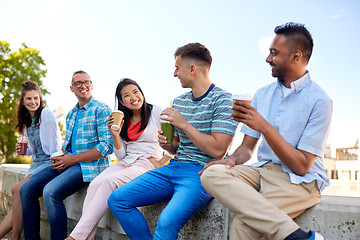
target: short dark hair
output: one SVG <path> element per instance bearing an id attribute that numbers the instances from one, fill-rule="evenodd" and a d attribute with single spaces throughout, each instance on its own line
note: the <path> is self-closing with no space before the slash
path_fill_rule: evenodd
<path id="1" fill-rule="evenodd" d="M 84 74 L 88 75 L 89 79 L 90 78 L 89 74 L 82 70 L 77 70 L 79 71 L 74 72 L 72 78 L 72 82 L 73 80 L 75 75 L 78 74 Z"/>
<path id="2" fill-rule="evenodd" d="M 204 62 L 211 66 L 212 60 L 212 58 L 209 50 L 203 45 L 199 43 L 190 43 L 176 49 L 174 56 L 176 56 L 174 57 L 181 56 L 182 58 L 186 58 L 190 59 Z"/>
<path id="3" fill-rule="evenodd" d="M 281 34 L 285 35 L 286 39 L 290 42 L 303 53 L 303 55 L 307 61 L 308 62 L 312 54 L 313 45 L 313 40 L 311 35 L 309 31 L 305 28 L 304 24 L 302 24 L 294 22 L 288 22 L 288 23 L 278 26 L 274 29 L 275 34 Z"/>

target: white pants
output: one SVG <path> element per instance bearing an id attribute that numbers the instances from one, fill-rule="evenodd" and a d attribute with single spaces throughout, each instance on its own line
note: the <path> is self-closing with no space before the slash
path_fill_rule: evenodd
<path id="1" fill-rule="evenodd" d="M 153 164 L 145 158 L 139 157 L 134 163 L 129 164 L 122 160 L 117 162 L 105 170 L 91 182 L 87 190 L 87 194 L 85 198 L 81 218 L 72 232 L 70 236 L 77 240 L 86 239 L 94 239 L 98 222 L 99 222 L 104 215 L 107 209 L 108 209 L 107 200 L 110 195 L 114 190 L 135 178 L 145 172 L 154 168 Z"/>

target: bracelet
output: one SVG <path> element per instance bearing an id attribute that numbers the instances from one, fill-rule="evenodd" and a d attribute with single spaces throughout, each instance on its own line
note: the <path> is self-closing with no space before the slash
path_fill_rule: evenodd
<path id="1" fill-rule="evenodd" d="M 175 155 L 171 154 L 167 151 L 165 151 L 165 155 L 169 156 L 170 158 L 174 158 Z"/>

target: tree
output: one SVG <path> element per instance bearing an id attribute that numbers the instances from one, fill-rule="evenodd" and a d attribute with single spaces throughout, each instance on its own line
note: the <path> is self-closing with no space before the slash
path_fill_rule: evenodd
<path id="1" fill-rule="evenodd" d="M 11 51 L 10 44 L 6 41 L 0 41 L 0 159 L 5 159 L 9 163 L 14 156 L 17 130 L 15 128 L 17 122 L 16 119 L 16 107 L 18 103 L 21 92 L 21 84 L 28 79 L 30 79 L 38 83 L 42 93 L 44 95 L 48 93 L 48 91 L 42 87 L 43 83 L 42 79 L 45 78 L 47 70 L 42 68 L 46 67 L 44 61 L 40 55 L 39 56 L 40 51 L 36 49 L 27 47 L 24 42 L 17 51 Z"/>

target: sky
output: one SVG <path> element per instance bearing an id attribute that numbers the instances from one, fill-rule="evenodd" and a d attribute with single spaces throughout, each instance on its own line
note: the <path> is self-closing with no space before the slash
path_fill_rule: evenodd
<path id="1" fill-rule="evenodd" d="M 322 87 L 332 99 L 334 108 L 332 125 L 328 141 L 332 148 L 353 146 L 360 133 L 359 57 L 360 53 L 360 0 L 330 0 L 274 1 L 260 0 L 256 1 L 230 0 L 219 1 L 213 0 L 184 0 L 180 1 L 166 0 L 108 0 L 102 1 L 86 0 L 67 0 L 57 1 L 35 0 L 0 0 L 1 11 L 0 18 L 1 26 L 0 39 L 8 41 L 12 50 L 17 50 L 23 42 L 30 47 L 38 49 L 46 64 L 47 74 L 43 84 L 51 94 L 44 97 L 51 110 L 61 106 L 66 113 L 76 104 L 77 100 L 69 88 L 73 72 L 80 69 L 89 73 L 94 85 L 93 97 L 114 108 L 115 89 L 120 79 L 124 77 L 132 78 L 139 83 L 148 102 L 167 107 L 172 99 L 189 90 L 181 88 L 179 80 L 173 77 L 174 67 L 174 53 L 176 48 L 191 42 L 199 42 L 205 45 L 211 52 L 213 59 L 210 75 L 211 81 L 216 85 L 232 93 L 248 93 L 252 95 L 259 88 L 276 80 L 271 75 L 270 65 L 265 62 L 270 44 L 274 36 L 273 30 L 277 26 L 290 21 L 304 23 L 314 38 L 314 49 L 308 68 L 312 79 Z"/>

